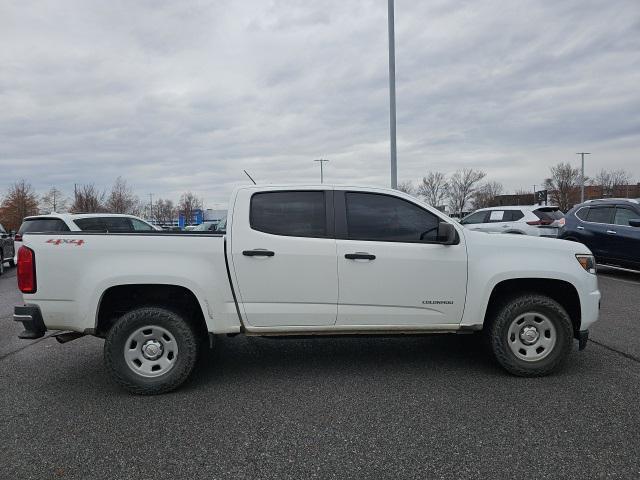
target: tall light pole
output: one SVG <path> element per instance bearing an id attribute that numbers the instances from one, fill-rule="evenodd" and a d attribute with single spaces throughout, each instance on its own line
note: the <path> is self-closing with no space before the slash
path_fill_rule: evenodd
<path id="1" fill-rule="evenodd" d="M 397 189 L 397 163 L 396 140 L 396 100 L 395 77 L 395 44 L 394 21 L 394 0 L 388 0 L 388 15 L 389 71 L 390 116 L 390 151 L 391 173 L 391 188 Z"/>
<path id="2" fill-rule="evenodd" d="M 584 155 L 587 155 L 591 153 L 589 152 L 578 152 L 577 155 L 581 155 L 581 203 L 585 202 L 584 201 L 584 185 L 585 181 L 584 170 Z"/>
<path id="3" fill-rule="evenodd" d="M 153 193 L 149 193 L 150 201 L 150 205 L 149 203 L 150 209 L 149 213 L 150 217 L 148 221 L 153 222 Z"/>
<path id="4" fill-rule="evenodd" d="M 315 162 L 319 162 L 320 164 L 320 171 L 321 185 L 323 182 L 323 165 L 324 163 L 330 161 L 326 159 L 317 159 L 313 161 Z"/>

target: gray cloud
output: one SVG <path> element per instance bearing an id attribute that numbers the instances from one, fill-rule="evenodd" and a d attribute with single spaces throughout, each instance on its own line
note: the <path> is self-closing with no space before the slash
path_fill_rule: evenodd
<path id="1" fill-rule="evenodd" d="M 126 178 L 141 196 L 149 192 L 174 199 L 187 188 L 201 194 L 209 205 L 224 204 L 233 186 L 246 183 L 243 168 L 264 183 L 316 182 L 319 176 L 313 158 L 330 158 L 325 178 L 330 182 L 388 184 L 388 117 L 386 1 L 321 2 L 291 1 L 88 2 L 70 0 L 62 3 L 4 2 L 0 9 L 0 160 L 7 181 L 24 177 L 41 191 L 54 184 L 70 192 L 74 182 L 93 182 L 106 187 L 120 174 Z M 637 1 L 418 2 L 396 0 L 399 178 L 418 179 L 430 168 L 450 172 L 465 165 L 484 169 L 511 190 L 542 181 L 551 165 L 560 161 L 577 161 L 575 151 L 591 151 L 587 173 L 595 173 L 600 167 L 627 168 L 639 181 L 640 97 L 640 5 Z"/>

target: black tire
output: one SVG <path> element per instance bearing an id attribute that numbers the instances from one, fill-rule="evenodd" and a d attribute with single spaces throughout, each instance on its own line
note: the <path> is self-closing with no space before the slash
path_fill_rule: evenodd
<path id="1" fill-rule="evenodd" d="M 4 260 L 3 253 L 0 249 L 0 276 L 4 274 Z"/>
<path id="2" fill-rule="evenodd" d="M 535 377 L 547 375 L 559 369 L 564 364 L 572 347 L 573 331 L 571 320 L 564 308 L 554 300 L 546 296 L 538 294 L 523 294 L 506 301 L 496 312 L 495 317 L 487 330 L 489 344 L 496 359 L 501 366 L 514 375 L 526 377 Z M 554 335 L 555 341 L 552 347 L 546 349 L 538 342 L 528 345 L 517 354 L 513 351 L 525 340 L 521 335 L 525 335 L 522 329 L 526 327 L 526 322 L 521 328 L 516 321 L 526 321 L 534 326 L 539 322 L 543 325 L 551 324 L 553 328 L 540 327 L 541 335 L 549 336 L 549 340 Z M 530 360 L 519 359 L 518 355 L 527 356 L 530 352 L 534 357 Z M 520 334 L 518 339 L 513 331 L 509 335 L 509 329 L 513 326 Z M 539 353 L 535 350 L 536 344 L 541 349 Z M 533 323 L 530 319 L 529 313 L 533 313 Z M 534 358 L 542 355 L 546 355 L 538 360 Z"/>
<path id="3" fill-rule="evenodd" d="M 10 267 L 13 268 L 16 266 L 15 262 L 12 257 L 8 262 Z"/>
<path id="4" fill-rule="evenodd" d="M 175 389 L 185 382 L 193 370 L 198 354 L 199 339 L 190 324 L 178 314 L 167 309 L 156 307 L 143 307 L 129 312 L 122 316 L 108 332 L 104 347 L 104 359 L 106 366 L 115 382 L 133 394 L 150 395 L 165 393 Z M 150 378 L 136 372 L 129 365 L 125 355 L 125 347 L 130 336 L 144 327 L 159 327 L 169 333 L 173 338 L 177 351 L 173 365 L 165 373 Z M 154 362 L 150 360 L 143 360 L 148 363 Z"/>

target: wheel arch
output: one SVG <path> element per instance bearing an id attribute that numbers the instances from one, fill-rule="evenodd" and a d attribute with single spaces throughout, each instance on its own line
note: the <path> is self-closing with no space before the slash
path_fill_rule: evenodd
<path id="1" fill-rule="evenodd" d="M 581 308 L 579 295 L 575 287 L 569 282 L 564 280 L 548 278 L 518 278 L 504 280 L 498 283 L 494 286 L 490 295 L 484 317 L 484 328 L 488 327 L 495 316 L 496 310 L 507 300 L 528 293 L 535 293 L 547 296 L 557 302 L 565 309 L 571 320 L 574 334 L 574 337 L 580 329 L 581 317 Z"/>
<path id="2" fill-rule="evenodd" d="M 185 286 L 170 284 L 127 284 L 111 286 L 104 291 L 99 300 L 96 312 L 95 329 L 95 336 L 104 337 L 117 319 L 126 313 L 137 308 L 152 306 L 165 308 L 179 314 L 194 327 L 199 335 L 207 335 L 208 329 L 202 305 L 195 293 Z"/>

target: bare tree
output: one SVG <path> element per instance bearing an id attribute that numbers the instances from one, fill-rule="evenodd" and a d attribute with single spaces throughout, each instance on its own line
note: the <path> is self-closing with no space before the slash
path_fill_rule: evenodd
<path id="1" fill-rule="evenodd" d="M 176 209 L 172 200 L 164 200 L 160 197 L 154 204 L 154 216 L 158 223 L 163 224 L 167 224 L 172 222 L 176 215 Z"/>
<path id="2" fill-rule="evenodd" d="M 579 188 L 581 176 L 580 169 L 574 168 L 568 163 L 559 163 L 550 168 L 551 174 L 550 178 L 545 179 L 544 186 L 548 191 L 551 202 L 558 206 L 564 213 L 579 200 Z"/>
<path id="3" fill-rule="evenodd" d="M 419 195 L 423 196 L 428 204 L 437 208 L 442 206 L 448 194 L 449 185 L 445 173 L 434 171 L 430 171 L 422 180 L 418 187 L 418 191 Z"/>
<path id="4" fill-rule="evenodd" d="M 115 181 L 111 189 L 111 191 L 107 199 L 106 206 L 107 210 L 112 213 L 127 214 L 132 214 L 138 199 L 134 194 L 132 189 L 123 178 L 119 176 Z"/>
<path id="5" fill-rule="evenodd" d="M 500 182 L 492 181 L 483 184 L 478 187 L 473 196 L 474 209 L 483 208 L 494 206 L 496 205 L 495 198 L 503 193 L 503 187 Z"/>
<path id="6" fill-rule="evenodd" d="M 40 200 L 39 209 L 41 214 L 48 214 L 54 212 L 65 212 L 67 208 L 68 200 L 64 194 L 56 187 L 52 186 L 48 192 L 41 196 Z"/>
<path id="7" fill-rule="evenodd" d="M 398 184 L 397 186 L 397 190 L 398 190 L 405 193 L 409 195 L 415 196 L 416 192 L 416 189 L 413 183 L 413 182 L 406 180 L 408 181 L 403 181 Z"/>
<path id="8" fill-rule="evenodd" d="M 611 172 L 604 169 L 601 169 L 596 176 L 592 179 L 591 183 L 592 185 L 600 187 L 601 192 L 600 193 L 601 197 L 612 196 L 612 177 Z"/>
<path id="9" fill-rule="evenodd" d="M 611 186 L 612 196 L 617 197 L 628 197 L 628 187 L 632 180 L 632 175 L 628 172 L 624 170 L 621 169 L 611 172 Z"/>
<path id="10" fill-rule="evenodd" d="M 74 199 L 70 211 L 74 213 L 90 213 L 103 212 L 106 210 L 104 205 L 106 193 L 104 191 L 100 192 L 95 186 L 94 184 L 86 184 L 82 185 L 74 185 Z"/>
<path id="11" fill-rule="evenodd" d="M 465 208 L 477 189 L 477 184 L 487 175 L 483 170 L 476 170 L 469 168 L 465 168 L 455 172 L 451 177 L 449 183 L 449 201 L 452 211 L 458 213 L 461 217 Z"/>
<path id="12" fill-rule="evenodd" d="M 203 203 L 201 199 L 195 194 L 191 192 L 186 192 L 180 196 L 179 208 L 180 212 L 184 215 L 185 219 L 185 225 L 192 223 L 194 214 L 196 209 L 202 209 Z"/>
<path id="13" fill-rule="evenodd" d="M 3 199 L 0 208 L 0 219 L 5 228 L 9 230 L 17 230 L 26 216 L 34 215 L 38 214 L 38 198 L 31 185 L 24 180 L 21 180 L 11 185 Z"/>

